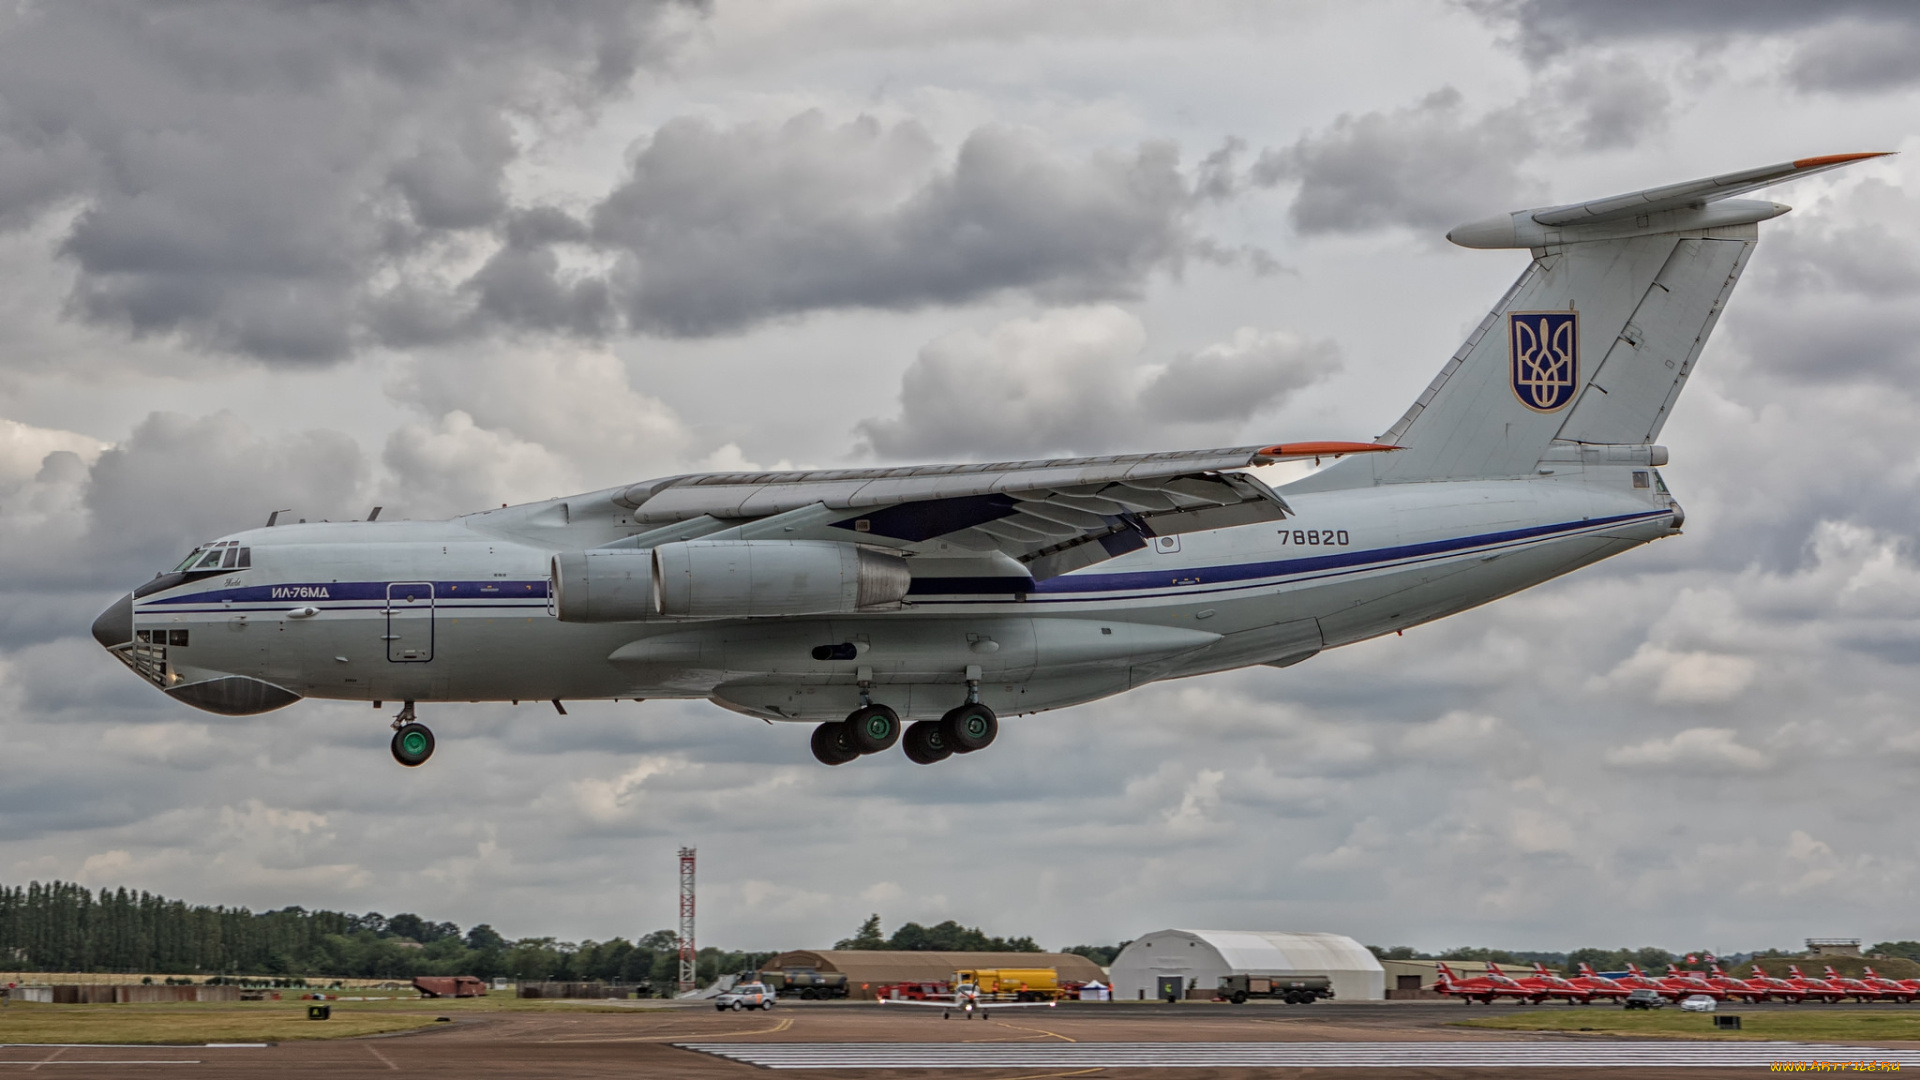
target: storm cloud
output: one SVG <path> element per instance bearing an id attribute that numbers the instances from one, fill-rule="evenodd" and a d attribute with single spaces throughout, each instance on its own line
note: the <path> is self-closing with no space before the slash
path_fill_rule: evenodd
<path id="1" fill-rule="evenodd" d="M 765 725 L 697 701 L 422 704 L 441 746 L 421 771 L 386 761 L 389 708 L 314 701 L 246 720 L 193 712 L 127 674 L 86 635 L 96 612 L 198 543 L 292 506 L 292 518 L 431 517 L 703 468 L 822 467 L 1355 437 L 1399 416 L 1526 261 L 1526 252 L 1460 252 L 1436 239 L 1459 220 L 1839 149 L 1899 148 L 1913 141 L 1906 4 L 1342 4 L 1312 13 L 1221 4 L 885 9 L 851 3 L 537 6 L 482 4 L 32 6 L 0 18 L 0 739 L 0 881 L 59 877 L 222 903 L 397 910 L 561 938 L 632 936 L 673 922 L 677 846 L 700 847 L 702 940 L 764 949 L 828 944 L 877 909 L 887 926 L 952 918 L 1059 946 L 1183 924 L 1334 929 L 1382 944 L 1789 946 L 1810 931 L 1908 938 L 1920 851 L 1904 822 L 1920 764 L 1920 458 L 1914 451 L 1920 177 L 1909 153 L 1781 188 L 1795 212 L 1771 223 L 1664 433 L 1686 532 L 1485 608 L 1307 661 L 1160 684 L 1069 710 L 1006 720 L 993 751 L 925 770 L 892 755 L 826 771 L 809 760 L 804 725 Z"/>

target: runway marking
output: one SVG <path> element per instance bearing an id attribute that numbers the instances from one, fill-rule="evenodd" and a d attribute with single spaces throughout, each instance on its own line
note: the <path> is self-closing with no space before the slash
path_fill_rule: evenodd
<path id="1" fill-rule="evenodd" d="M 968 1042 L 982 1042 L 1031 1040 L 1037 1037 L 1050 1037 L 1068 1043 L 1076 1043 L 1078 1040 L 1047 1030 L 1020 1026 L 1004 1021 L 992 1021 L 1000 1026 L 1006 1027 L 1013 1030 L 1022 1030 L 1036 1032 L 1037 1036 L 1022 1036 L 1007 1040 L 993 1040 L 989 1039 L 973 1040 L 964 1040 Z"/>
<path id="2" fill-rule="evenodd" d="M 385 1065 L 390 1070 L 399 1071 L 399 1067 L 378 1050 L 370 1044 L 362 1044 L 368 1051 L 373 1056 Z"/>
<path id="3" fill-rule="evenodd" d="M 693 1038 L 713 1038 L 784 1032 L 793 1026 L 794 1020 L 790 1017 L 781 1020 L 772 1027 L 742 1031 L 711 1032 L 694 1035 L 682 1034 L 637 1036 L 614 1038 L 587 1036 L 564 1039 L 550 1039 L 545 1041 L 554 1042 L 634 1042 L 671 1040 Z"/>
<path id="4" fill-rule="evenodd" d="M 0 1061 L 0 1066 L 21 1065 L 32 1066 L 28 1071 L 34 1071 L 45 1065 L 164 1065 L 201 1064 L 200 1060 L 180 1059 L 118 1060 L 66 1059 L 56 1060 L 49 1059 L 36 1062 L 12 1061 Z"/>
<path id="5" fill-rule="evenodd" d="M 1454 1067 L 1535 1069 L 1550 1067 L 1765 1067 L 1776 1060 L 1871 1061 L 1920 1068 L 1920 1051 L 1791 1042 L 1697 1042 L 1646 1040 L 1598 1043 L 1549 1041 L 1457 1042 L 933 1043 L 762 1043 L 758 1044 L 678 1043 L 679 1048 L 770 1069 L 978 1069 L 1041 1068 L 1090 1070 L 1100 1068 L 1353 1068 Z"/>
<path id="6" fill-rule="evenodd" d="M 1051 1078 L 1058 1078 L 1082 1076 L 1106 1070 L 1101 1067 L 1076 1070 L 1077 1071 L 1030 1074 L 1009 1078 L 1003 1080 L 1051 1080 Z"/>

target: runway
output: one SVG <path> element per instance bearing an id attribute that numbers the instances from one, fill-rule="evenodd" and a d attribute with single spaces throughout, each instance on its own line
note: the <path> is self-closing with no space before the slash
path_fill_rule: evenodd
<path id="1" fill-rule="evenodd" d="M 1442 1042 L 1152 1043 L 998 1045 L 927 1043 L 807 1044 L 803 1043 L 751 1044 L 683 1043 L 678 1047 L 768 1069 L 1183 1069 L 1474 1068 L 1478 1069 L 1766 1067 L 1775 1062 L 1875 1062 L 1920 1068 L 1920 1052 L 1782 1042 L 1695 1043 L 1661 1040 L 1579 1044 L 1544 1042 L 1482 1043 Z"/>
<path id="2" fill-rule="evenodd" d="M 853 1003 L 784 1003 L 771 1012 L 720 1013 L 707 1006 L 450 1012 L 451 1022 L 405 1034 L 247 1046 L 0 1046 L 0 1076 L 32 1072 L 69 1078 L 163 1076 L 226 1078 L 460 1077 L 464 1080 L 544 1078 L 652 1078 L 722 1080 L 780 1072 L 833 1070 L 861 1080 L 929 1078 L 1139 1080 L 1168 1076 L 1188 1080 L 1366 1080 L 1412 1076 L 1430 1080 L 1591 1080 L 1671 1076 L 1684 1069 L 1690 1080 L 1748 1077 L 1776 1062 L 1865 1064 L 1875 1062 L 1920 1069 L 1920 1042 L 1891 1042 L 1875 1047 L 1764 1041 L 1706 1042 L 1617 1038 L 1596 1033 L 1535 1033 L 1458 1028 L 1452 1023 L 1488 1012 L 1445 1003 L 1359 1002 L 1306 1007 L 1120 1004 L 1036 1009 L 971 1021 L 943 1020 L 936 1009 L 896 1009 Z M 1860 1013 L 1892 1016 L 1905 1011 L 1867 1005 Z"/>

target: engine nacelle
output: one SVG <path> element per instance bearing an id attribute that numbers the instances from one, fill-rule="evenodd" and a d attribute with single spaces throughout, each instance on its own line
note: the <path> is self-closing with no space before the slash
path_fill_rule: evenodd
<path id="1" fill-rule="evenodd" d="M 653 609 L 661 615 L 681 617 L 728 617 L 846 614 L 894 608 L 906 597 L 911 574 L 904 558 L 839 542 L 766 540 L 718 541 L 693 540 L 663 545 L 652 550 L 651 574 Z"/>
<path id="2" fill-rule="evenodd" d="M 647 550 L 617 549 L 562 553 L 553 557 L 550 586 L 558 619 L 573 622 L 608 622 L 637 621 L 653 614 L 651 552 Z"/>

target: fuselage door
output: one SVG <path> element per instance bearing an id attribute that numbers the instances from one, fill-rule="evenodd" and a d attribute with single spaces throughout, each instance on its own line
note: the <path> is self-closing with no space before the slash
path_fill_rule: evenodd
<path id="1" fill-rule="evenodd" d="M 434 658 L 434 618 L 435 592 L 432 582 L 391 582 L 387 587 L 385 634 L 388 659 L 393 662 L 427 662 Z"/>

